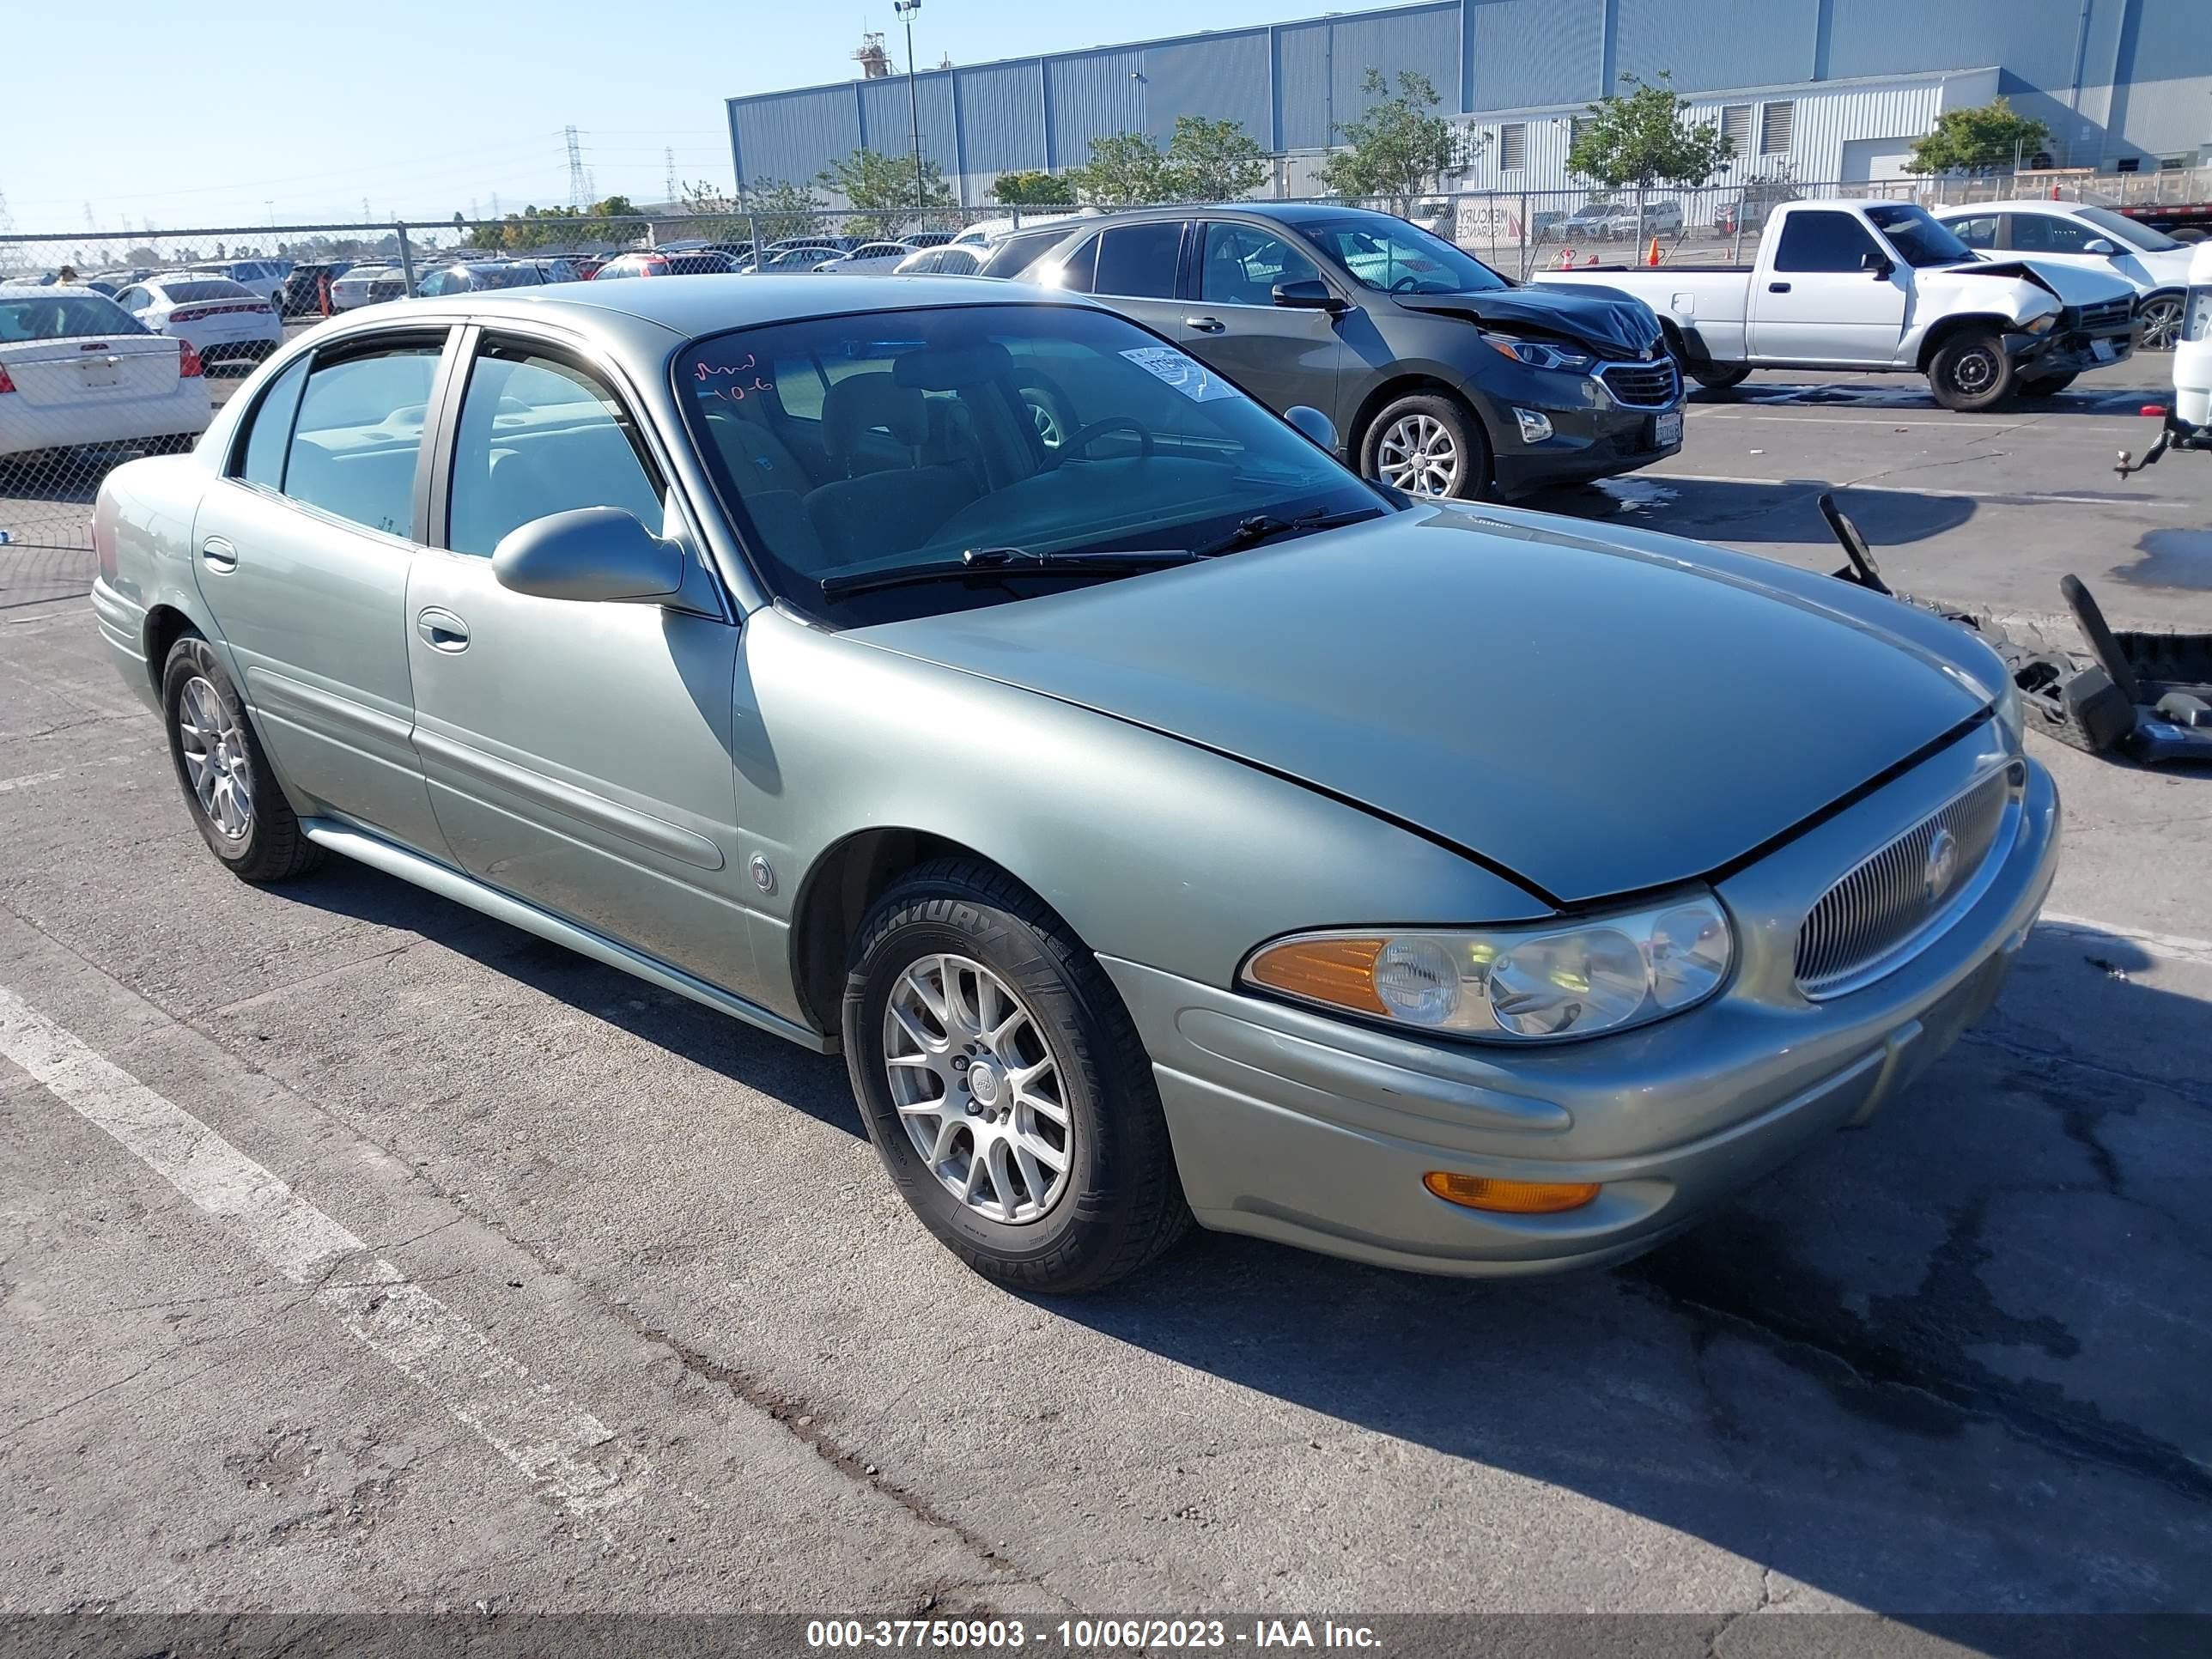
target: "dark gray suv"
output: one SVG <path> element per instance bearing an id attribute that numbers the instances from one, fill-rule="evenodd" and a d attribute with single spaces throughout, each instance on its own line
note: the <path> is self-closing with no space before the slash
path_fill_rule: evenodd
<path id="1" fill-rule="evenodd" d="M 1073 223 L 1048 253 L 1021 271 L 1021 280 L 1091 295 L 1164 336 L 1278 411 L 1308 404 L 1329 416 L 1344 455 L 1363 472 L 1412 494 L 1479 498 L 1620 474 L 1676 452 L 1682 443 L 1681 386 L 1654 313 L 1640 300 L 1602 290 L 1517 284 L 1433 234 L 1391 216 L 1331 204 L 1252 204 L 1141 210 Z"/>

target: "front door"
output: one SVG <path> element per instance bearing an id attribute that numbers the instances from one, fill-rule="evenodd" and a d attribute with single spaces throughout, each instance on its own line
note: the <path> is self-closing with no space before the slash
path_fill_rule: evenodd
<path id="1" fill-rule="evenodd" d="M 410 736 L 413 714 L 405 607 L 406 582 L 422 532 L 421 497 L 427 488 L 422 439 L 447 331 L 352 339 L 297 362 L 264 389 L 222 479 L 205 495 L 194 523 L 193 560 L 198 586 L 227 644 L 261 738 L 305 811 L 347 817 L 425 853 L 443 850 Z"/>
<path id="2" fill-rule="evenodd" d="M 1909 272 L 1854 214 L 1841 210 L 1791 208 L 1782 225 L 1771 266 L 1754 271 L 1750 347 L 1755 357 L 1785 362 L 1886 367 L 1895 361 L 1905 325 Z M 1868 268 L 1869 260 L 1892 262 L 1886 273 Z"/>
<path id="3" fill-rule="evenodd" d="M 418 557 L 406 595 L 407 634 L 416 708 L 415 738 L 439 822 L 458 861 L 477 878 L 750 999 L 758 994 L 746 897 L 752 890 L 737 832 L 732 734 L 739 629 L 711 574 L 695 563 L 678 605 L 557 600 L 517 593 L 497 582 L 489 556 L 506 533 L 539 517 L 586 506 L 614 506 L 696 549 L 649 446 L 616 390 L 591 367 L 551 343 L 486 334 L 474 349 L 456 426 L 441 546 Z"/>
<path id="4" fill-rule="evenodd" d="M 1184 348 L 1279 413 L 1299 404 L 1319 409 L 1344 429 L 1336 402 L 1346 349 L 1336 315 L 1328 311 L 1278 306 L 1273 294 L 1279 283 L 1325 281 L 1317 264 L 1283 234 L 1249 224 L 1216 222 L 1203 224 L 1195 253 L 1194 296 L 1185 317 Z"/>

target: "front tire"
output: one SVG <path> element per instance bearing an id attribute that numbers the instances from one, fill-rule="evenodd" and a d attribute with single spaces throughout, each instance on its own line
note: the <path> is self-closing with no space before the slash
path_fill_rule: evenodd
<path id="1" fill-rule="evenodd" d="M 1401 397 L 1382 410 L 1369 425 L 1361 444 L 1361 472 L 1416 497 L 1484 500 L 1491 485 L 1491 451 L 1480 419 L 1456 398 L 1431 392 Z"/>
<path id="2" fill-rule="evenodd" d="M 1957 412 L 1976 412 L 1994 407 L 2013 394 L 2015 378 L 2014 367 L 1995 330 L 1969 327 L 1950 336 L 1937 349 L 1929 366 L 1928 377 L 1933 395 L 1942 406 Z"/>
<path id="3" fill-rule="evenodd" d="M 930 1231 L 978 1273 L 1013 1290 L 1073 1294 L 1098 1289 L 1148 1264 L 1173 1245 L 1190 1223 L 1147 1055 L 1120 997 L 1089 951 L 1043 902 L 1003 872 L 969 859 L 927 864 L 894 884 L 868 914 L 852 957 L 841 1019 L 848 1072 L 869 1134 L 896 1186 Z"/>
<path id="4" fill-rule="evenodd" d="M 165 665 L 161 696 L 174 770 L 197 828 L 219 860 L 240 879 L 258 884 L 278 882 L 303 874 L 320 862 L 321 849 L 307 838 L 285 797 L 234 686 L 212 647 L 198 634 L 186 633 L 173 644 Z"/>

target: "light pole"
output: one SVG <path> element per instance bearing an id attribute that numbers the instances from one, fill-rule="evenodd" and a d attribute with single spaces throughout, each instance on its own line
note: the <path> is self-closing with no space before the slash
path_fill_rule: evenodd
<path id="1" fill-rule="evenodd" d="M 921 9 L 921 0 L 894 0 L 894 9 L 902 21 L 906 36 L 912 142 L 918 216 L 925 207 L 922 157 L 920 143 L 918 100 L 912 32 L 914 15 Z"/>

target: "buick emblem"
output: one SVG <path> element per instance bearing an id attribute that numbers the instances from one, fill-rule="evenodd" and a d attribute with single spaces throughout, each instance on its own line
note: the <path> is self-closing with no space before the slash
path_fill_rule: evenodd
<path id="1" fill-rule="evenodd" d="M 1948 890 L 1955 873 L 1959 854 L 1959 844 L 1955 836 L 1948 829 L 1939 829 L 1929 842 L 1923 872 L 1923 896 L 1930 904 L 1939 900 Z"/>

